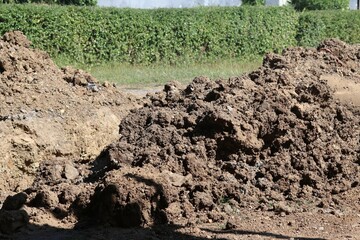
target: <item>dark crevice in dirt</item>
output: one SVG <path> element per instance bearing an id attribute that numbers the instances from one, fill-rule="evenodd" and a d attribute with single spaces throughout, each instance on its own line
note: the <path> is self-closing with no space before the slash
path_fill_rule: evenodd
<path id="1" fill-rule="evenodd" d="M 0 62 L 0 74 L 2 74 L 5 70 L 4 66 L 2 62 Z"/>

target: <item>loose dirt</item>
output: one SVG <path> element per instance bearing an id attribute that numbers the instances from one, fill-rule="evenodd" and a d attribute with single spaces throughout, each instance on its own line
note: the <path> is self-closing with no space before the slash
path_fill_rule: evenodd
<path id="1" fill-rule="evenodd" d="M 131 109 L 139 105 L 134 97 L 122 93 L 115 87 L 107 83 L 99 84 L 97 80 L 84 71 L 69 68 L 59 69 L 46 53 L 32 48 L 29 40 L 20 32 L 15 31 L 5 34 L 0 41 L 0 152 L 1 156 L 0 165 L 0 198 L 12 191 L 22 191 L 32 184 L 36 172 L 43 160 L 66 159 L 73 161 L 90 160 L 97 156 L 102 149 L 113 141 L 118 138 L 118 122 Z"/>
<path id="2" fill-rule="evenodd" d="M 258 239 L 357 239 L 360 234 L 360 107 L 359 103 L 360 67 L 360 45 L 352 46 L 331 38 L 321 43 L 317 49 L 292 48 L 284 50 L 283 55 L 267 54 L 261 68 L 249 74 L 225 80 L 212 81 L 204 77 L 195 78 L 185 89 L 175 82 L 167 84 L 162 92 L 148 94 L 142 108 L 134 108 L 120 123 L 118 139 L 109 145 L 92 161 L 85 161 L 73 150 L 67 151 L 75 155 L 62 155 L 40 161 L 39 167 L 35 166 L 36 177 L 32 186 L 4 200 L 1 212 L 0 230 L 5 233 L 13 232 L 20 228 L 22 232 L 11 235 L 19 239 L 67 239 L 76 237 L 82 239 Z M 73 114 L 80 118 L 78 125 L 83 126 L 90 116 L 80 114 L 90 99 L 94 99 L 102 91 L 93 91 L 91 76 L 82 73 L 86 81 L 65 77 L 77 75 L 73 70 L 51 70 L 62 74 L 58 82 L 87 94 L 76 94 L 78 110 Z M 105 134 L 99 127 L 92 131 L 92 141 L 105 140 L 94 133 Z M 123 105 L 113 104 L 111 109 L 124 109 Z M 59 100 L 58 110 L 64 108 L 68 102 L 64 103 Z M 78 138 L 83 137 L 83 132 L 71 132 Z M 64 229 L 77 228 L 72 233 Z M 63 229 L 56 236 L 53 231 Z M 61 99 L 62 94 L 58 93 L 54 96 Z M 121 231 L 118 227 L 131 229 Z M 16 112 L 7 115 L 13 116 Z"/>

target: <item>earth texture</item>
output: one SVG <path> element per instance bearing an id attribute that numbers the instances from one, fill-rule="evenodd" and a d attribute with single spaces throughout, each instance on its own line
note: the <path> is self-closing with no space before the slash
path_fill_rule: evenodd
<path id="1" fill-rule="evenodd" d="M 126 93 L 111 83 L 100 83 L 88 73 L 78 69 L 67 68 L 59 69 L 45 52 L 31 48 L 31 44 L 21 32 L 8 32 L 0 39 L 0 126 L 0 151 L 2 155 L 0 162 L 0 239 L 360 239 L 360 46 L 347 44 L 335 39 L 324 40 L 317 48 L 286 48 L 282 54 L 267 53 L 259 70 L 241 76 L 213 81 L 205 77 L 196 77 L 187 87 L 173 81 L 166 84 L 162 91 L 139 96 Z"/>

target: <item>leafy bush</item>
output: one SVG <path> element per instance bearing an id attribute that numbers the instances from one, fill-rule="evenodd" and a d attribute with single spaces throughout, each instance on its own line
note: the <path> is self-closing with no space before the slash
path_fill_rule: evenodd
<path id="1" fill-rule="evenodd" d="M 297 37 L 298 44 L 302 46 L 315 46 L 321 41 L 327 38 L 336 38 L 340 39 L 349 43 L 360 43 L 360 15 L 358 11 L 336 11 L 311 11 L 305 12 L 300 15 L 299 22 Z"/>
<path id="2" fill-rule="evenodd" d="M 20 30 L 24 32 L 36 47 L 47 51 L 54 57 L 65 56 L 73 61 L 88 63 L 111 61 L 117 61 L 146 64 L 156 62 L 175 63 L 179 61 L 193 62 L 198 61 L 211 61 L 219 58 L 244 57 L 263 54 L 270 51 L 279 51 L 287 46 L 296 45 L 296 34 L 298 19 L 297 13 L 291 8 L 241 7 L 223 7 L 184 9 L 164 9 L 148 10 L 130 9 L 46 6 L 16 5 L 6 5 L 0 5 L 0 34 L 12 30 Z"/>
<path id="3" fill-rule="evenodd" d="M 13 30 L 20 30 L 25 33 L 35 46 L 50 53 L 52 57 L 59 57 L 82 63 L 91 63 L 113 61 L 147 64 L 157 62 L 174 64 L 178 62 L 186 62 L 211 61 L 221 58 L 246 58 L 272 51 L 280 51 L 285 47 L 298 45 L 305 46 L 315 46 L 321 41 L 329 37 L 335 37 L 350 43 L 360 43 L 360 14 L 356 11 L 307 11 L 300 13 L 291 8 L 243 7 L 220 7 L 185 9 L 161 9 L 151 10 L 79 7 L 72 6 L 20 5 L 0 4 L 0 34 Z"/>
<path id="4" fill-rule="evenodd" d="M 292 0 L 291 3 L 294 7 L 296 9 L 301 11 L 304 10 L 322 10 L 341 9 L 348 9 L 349 7 L 349 0 Z"/>

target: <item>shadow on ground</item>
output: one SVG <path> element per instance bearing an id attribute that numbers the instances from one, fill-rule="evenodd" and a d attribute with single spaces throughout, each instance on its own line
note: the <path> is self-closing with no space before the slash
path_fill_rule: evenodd
<path id="1" fill-rule="evenodd" d="M 166 240 L 174 239 L 178 240 L 185 239 L 201 240 L 214 239 L 226 240 L 231 239 L 252 239 L 252 237 L 258 237 L 255 239 L 283 239 L 306 240 L 326 240 L 321 238 L 294 237 L 267 232 L 260 232 L 237 230 L 221 230 L 221 231 L 206 229 L 201 229 L 204 236 L 199 237 L 189 234 L 179 233 L 178 231 L 185 228 L 181 226 L 169 225 L 161 225 L 150 228 L 117 228 L 106 226 L 96 226 L 80 229 L 63 229 L 46 226 L 40 226 L 30 225 L 25 228 L 21 229 L 21 231 L 10 235 L 0 235 L 0 239 L 9 240 L 89 240 L 147 240 Z M 224 234 L 228 235 L 230 237 L 217 237 Z"/>

